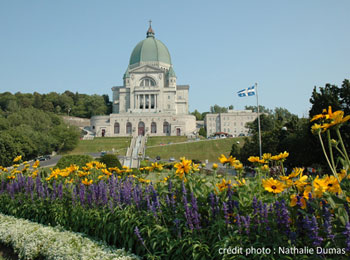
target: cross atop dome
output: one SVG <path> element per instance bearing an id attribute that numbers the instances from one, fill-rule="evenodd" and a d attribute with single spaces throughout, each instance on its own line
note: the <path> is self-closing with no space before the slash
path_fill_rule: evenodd
<path id="1" fill-rule="evenodd" d="M 152 20 L 149 20 L 149 26 L 148 30 L 146 34 L 147 34 L 147 38 L 150 37 L 154 37 L 154 33 L 155 34 L 151 26 Z"/>

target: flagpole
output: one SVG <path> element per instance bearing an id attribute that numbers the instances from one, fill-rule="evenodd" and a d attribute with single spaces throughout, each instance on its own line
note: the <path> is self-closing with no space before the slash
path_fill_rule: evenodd
<path id="1" fill-rule="evenodd" d="M 258 128 L 259 144 L 259 148 L 260 160 L 262 157 L 262 146 L 261 135 L 260 118 L 259 106 L 258 97 L 258 92 L 257 83 L 255 83 L 256 96 L 257 102 L 257 112 L 258 124 Z"/>

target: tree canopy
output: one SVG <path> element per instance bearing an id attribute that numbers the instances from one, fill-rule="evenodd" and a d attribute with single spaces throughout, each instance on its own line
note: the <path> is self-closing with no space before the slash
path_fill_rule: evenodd
<path id="1" fill-rule="evenodd" d="M 47 112 L 51 112 L 57 114 L 62 114 L 86 118 L 96 115 L 103 115 L 110 114 L 112 110 L 112 104 L 109 100 L 108 95 L 92 95 L 73 93 L 68 90 L 61 94 L 55 92 L 51 92 L 47 94 L 40 94 L 36 92 L 32 94 L 18 92 L 14 94 L 8 92 L 0 93 L 0 109 L 3 111 L 14 112 L 24 108 L 36 108 Z"/>
<path id="2" fill-rule="evenodd" d="M 18 155 L 22 155 L 24 160 L 29 160 L 41 155 L 50 154 L 54 151 L 60 152 L 73 149 L 77 144 L 80 136 L 80 132 L 76 127 L 66 125 L 63 121 L 62 118 L 50 112 L 46 112 L 32 107 L 26 108 L 17 108 L 14 112 L 13 110 L 0 113 L 0 165 L 7 166 L 12 163 L 12 159 Z"/>

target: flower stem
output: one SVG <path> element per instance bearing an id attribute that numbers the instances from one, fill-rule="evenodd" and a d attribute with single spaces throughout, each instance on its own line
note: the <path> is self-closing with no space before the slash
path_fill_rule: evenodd
<path id="1" fill-rule="evenodd" d="M 340 181 L 336 172 L 335 169 L 334 170 L 330 162 L 325 149 L 321 135 L 320 131 L 318 134 L 322 148 L 323 151 L 328 164 L 331 169 L 331 170 L 333 174 L 337 179 L 340 184 Z"/>
<path id="2" fill-rule="evenodd" d="M 334 160 L 333 152 L 331 142 L 330 130 L 327 130 L 327 137 L 329 148 L 330 156 L 330 160 L 332 164 L 333 169 L 336 169 L 335 165 Z"/>
<path id="3" fill-rule="evenodd" d="M 341 145 L 343 152 L 345 156 L 344 160 L 345 159 L 346 159 L 348 167 L 350 167 L 350 162 L 346 149 L 341 136 L 339 128 L 336 128 L 336 131 Z"/>

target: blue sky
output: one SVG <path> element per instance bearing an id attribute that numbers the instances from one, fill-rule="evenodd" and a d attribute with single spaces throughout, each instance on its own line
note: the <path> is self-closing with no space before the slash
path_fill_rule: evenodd
<path id="1" fill-rule="evenodd" d="M 256 105 L 255 97 L 239 98 L 235 92 L 253 85 L 257 81 L 259 88 L 259 103 L 269 108 L 283 107 L 300 116 L 307 115 L 310 105 L 309 100 L 314 86 L 323 86 L 327 83 L 339 85 L 346 78 L 350 78 L 350 21 L 348 15 L 350 8 L 350 1 L 345 0 L 329 1 L 318 0 L 298 1 L 271 0 L 221 1 L 195 1 L 188 0 L 166 1 L 162 0 L 134 1 L 114 1 L 66 0 L 56 1 L 0 0 L 0 92 L 47 93 L 52 91 L 61 93 L 67 90 L 89 94 L 112 94 L 111 86 L 122 85 L 122 77 L 128 65 L 130 54 L 137 43 L 145 38 L 149 19 L 153 19 L 152 26 L 156 35 L 169 49 L 178 84 L 190 84 L 190 110 L 208 111 L 210 106 L 217 104 L 221 106 L 234 105 L 235 109 L 243 109 L 245 105 Z"/>

